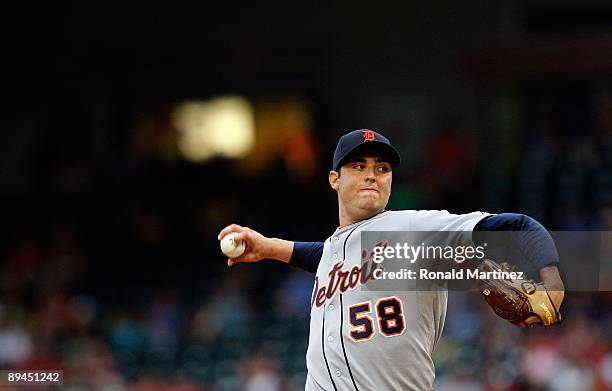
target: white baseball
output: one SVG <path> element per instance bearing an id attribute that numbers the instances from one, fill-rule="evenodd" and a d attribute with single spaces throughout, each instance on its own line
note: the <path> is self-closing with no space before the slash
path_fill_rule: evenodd
<path id="1" fill-rule="evenodd" d="M 229 233 L 222 238 L 220 242 L 220 246 L 223 253 L 227 256 L 231 258 L 235 258 L 240 256 L 244 253 L 245 249 L 245 244 L 243 240 L 238 243 L 236 243 L 233 233 Z"/>

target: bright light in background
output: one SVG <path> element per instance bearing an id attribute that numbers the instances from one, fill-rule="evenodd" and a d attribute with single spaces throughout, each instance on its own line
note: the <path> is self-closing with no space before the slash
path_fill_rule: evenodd
<path id="1" fill-rule="evenodd" d="M 207 101 L 190 101 L 181 103 L 172 111 L 172 121 L 179 133 L 178 148 L 181 154 L 187 159 L 194 162 L 202 162 L 218 154 L 230 158 L 240 158 L 246 156 L 253 147 L 255 140 L 255 130 L 253 109 L 250 103 L 244 98 L 235 96 L 217 97 Z"/>

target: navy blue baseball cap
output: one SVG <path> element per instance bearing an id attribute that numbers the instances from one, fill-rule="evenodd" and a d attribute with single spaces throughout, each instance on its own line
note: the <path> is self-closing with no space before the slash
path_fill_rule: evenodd
<path id="1" fill-rule="evenodd" d="M 333 170 L 338 171 L 349 155 L 354 152 L 359 152 L 363 149 L 378 151 L 385 155 L 389 160 L 389 162 L 393 168 L 397 167 L 400 163 L 401 159 L 399 153 L 391 143 L 389 139 L 377 132 L 367 129 L 358 129 L 350 132 L 342 136 L 338 142 L 333 157 Z"/>

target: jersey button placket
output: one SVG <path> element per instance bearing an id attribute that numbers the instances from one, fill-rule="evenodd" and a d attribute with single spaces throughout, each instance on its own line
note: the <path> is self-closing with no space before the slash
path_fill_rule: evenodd
<path id="1" fill-rule="evenodd" d="M 338 260 L 338 249 L 339 237 L 337 236 L 333 236 L 331 241 L 332 249 L 333 254 L 332 255 L 333 260 L 336 261 Z"/>

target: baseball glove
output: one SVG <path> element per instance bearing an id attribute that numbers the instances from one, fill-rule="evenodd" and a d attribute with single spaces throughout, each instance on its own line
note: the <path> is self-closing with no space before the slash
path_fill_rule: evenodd
<path id="1" fill-rule="evenodd" d="M 546 327 L 560 322 L 561 316 L 551 300 L 544 285 L 527 279 L 495 278 L 479 279 L 479 289 L 485 300 L 497 315 L 520 327 L 528 327 L 534 324 L 541 324 Z M 479 267 L 479 272 L 511 272 L 515 269 L 506 263 L 499 264 L 486 258 Z M 488 273 L 493 277 L 496 273 Z M 502 273 L 497 273 L 498 277 Z"/>

